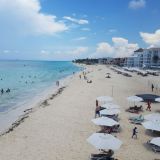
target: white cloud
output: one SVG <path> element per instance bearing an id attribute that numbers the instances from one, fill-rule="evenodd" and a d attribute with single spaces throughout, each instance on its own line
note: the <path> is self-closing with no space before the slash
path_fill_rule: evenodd
<path id="1" fill-rule="evenodd" d="M 112 38 L 114 49 L 114 53 L 115 55 L 113 56 L 118 57 L 123 57 L 130 56 L 133 52 L 135 50 L 139 48 L 138 44 L 136 43 L 129 43 L 127 39 L 119 37 L 115 37 L 113 38 Z"/>
<path id="2" fill-rule="evenodd" d="M 64 16 L 63 18 L 72 22 L 76 23 L 80 25 L 88 24 L 90 22 L 88 20 L 82 19 L 78 19 L 67 16 Z"/>
<path id="3" fill-rule="evenodd" d="M 54 52 L 53 56 L 58 58 L 61 59 L 71 59 L 71 60 L 79 58 L 84 56 L 84 58 L 89 49 L 90 48 L 82 46 L 80 47 L 76 47 L 71 49 L 67 49 L 67 48 L 64 50 L 58 50 Z"/>
<path id="4" fill-rule="evenodd" d="M 131 0 L 129 3 L 129 8 L 134 9 L 144 8 L 146 4 L 146 1 L 144 0 Z"/>
<path id="5" fill-rule="evenodd" d="M 11 30 L 15 32 L 19 32 L 22 34 L 43 34 L 50 35 L 67 30 L 69 28 L 62 22 L 57 20 L 57 17 L 53 15 L 46 14 L 41 12 L 41 5 L 39 0 L 13 0 L 15 1 L 9 0 L 0 0 L 0 15 L 1 29 L 2 29 L 7 32 L 7 30 Z"/>
<path id="6" fill-rule="evenodd" d="M 113 37 L 112 40 L 114 44 L 114 45 L 119 46 L 127 46 L 128 44 L 128 40 L 124 38 L 120 37 Z"/>
<path id="7" fill-rule="evenodd" d="M 90 28 L 83 28 L 80 30 L 85 31 L 90 31 Z"/>
<path id="8" fill-rule="evenodd" d="M 39 56 L 39 58 L 45 60 L 43 59 L 48 60 L 71 60 L 75 59 L 82 58 L 86 57 L 87 51 L 88 53 L 89 48 L 84 46 L 78 46 L 80 47 L 70 48 L 57 49 L 53 51 L 45 50 L 41 50 Z"/>
<path id="9" fill-rule="evenodd" d="M 156 30 L 154 33 L 150 33 L 140 32 L 140 36 L 141 36 L 144 42 L 152 46 L 152 47 L 156 47 L 156 46 L 160 47 L 160 29 Z"/>
<path id="10" fill-rule="evenodd" d="M 79 37 L 72 40 L 79 41 L 84 40 L 88 38 L 86 37 Z"/>
<path id="11" fill-rule="evenodd" d="M 114 49 L 109 43 L 105 42 L 102 42 L 97 45 L 96 53 L 102 54 L 101 55 L 102 57 L 102 55 L 106 56 L 106 52 L 109 57 L 112 53 L 113 53 Z"/>
<path id="12" fill-rule="evenodd" d="M 79 56 L 85 53 L 87 53 L 88 49 L 88 47 L 77 47 L 77 48 L 67 52 L 69 53 L 67 54 L 76 55 L 74 56 Z"/>
<path id="13" fill-rule="evenodd" d="M 113 37 L 112 39 L 113 45 L 110 44 L 106 42 L 102 42 L 98 44 L 97 45 L 96 52 L 91 56 L 94 57 L 98 57 L 96 58 L 101 57 L 99 58 L 108 57 L 125 57 L 131 55 L 135 49 L 136 50 L 138 48 L 138 44 L 134 43 L 129 43 L 128 40 L 121 37 Z"/>
<path id="14" fill-rule="evenodd" d="M 41 50 L 40 53 L 42 55 L 48 56 L 50 54 L 48 50 Z"/>
<path id="15" fill-rule="evenodd" d="M 3 53 L 10 53 L 10 50 L 3 50 Z"/>
<path id="16" fill-rule="evenodd" d="M 111 33 L 116 33 L 118 31 L 115 29 L 109 29 L 108 32 Z"/>

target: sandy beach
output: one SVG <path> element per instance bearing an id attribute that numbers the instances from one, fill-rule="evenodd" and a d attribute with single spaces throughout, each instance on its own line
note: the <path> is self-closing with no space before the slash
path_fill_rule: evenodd
<path id="1" fill-rule="evenodd" d="M 139 125 L 137 126 L 138 130 L 138 139 L 131 139 L 132 130 L 135 125 L 129 123 L 128 118 L 135 115 L 125 111 L 125 109 L 129 107 L 129 104 L 125 97 L 137 94 L 146 93 L 151 93 L 151 89 L 150 84 L 152 83 L 156 84 L 160 83 L 160 76 L 151 76 L 143 77 L 132 72 L 132 77 L 126 77 L 116 73 L 104 65 L 99 65 L 97 66 L 86 66 L 87 77 L 94 82 L 88 84 L 84 79 L 80 79 L 78 73 L 70 77 L 70 81 L 63 91 L 52 99 L 51 97 L 47 102 L 49 104 L 39 107 L 29 114 L 28 118 L 11 132 L 0 137 L 0 159 L 5 160 L 88 160 L 91 153 L 96 153 L 98 152 L 94 147 L 87 143 L 86 139 L 93 133 L 98 131 L 100 128 L 92 123 L 90 119 L 94 118 L 95 103 L 96 97 L 105 95 L 108 96 L 113 96 L 115 103 L 121 106 L 120 121 L 119 121 L 122 129 L 120 133 L 115 134 L 119 139 L 123 141 L 123 144 L 119 150 L 115 152 L 114 156 L 120 160 L 152 160 L 160 158 L 160 153 L 154 153 L 146 144 L 147 141 L 159 135 L 145 130 L 143 126 Z M 160 104 L 152 104 L 152 112 L 160 111 Z M 104 78 L 107 72 L 111 72 L 111 79 Z M 151 113 L 148 111 L 143 111 L 143 115 Z M 155 93 L 160 95 L 160 91 L 156 90 Z M 147 104 L 142 103 L 145 109 L 146 105 Z"/>

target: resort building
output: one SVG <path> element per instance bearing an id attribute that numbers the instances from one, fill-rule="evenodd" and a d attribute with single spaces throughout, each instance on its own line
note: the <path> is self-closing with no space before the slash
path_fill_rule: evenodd
<path id="1" fill-rule="evenodd" d="M 99 58 L 98 61 L 99 64 L 110 64 L 110 62 L 114 59 L 112 58 L 108 58 L 110 57 L 106 58 Z"/>
<path id="2" fill-rule="evenodd" d="M 153 48 L 145 49 L 139 48 L 141 49 L 136 50 L 132 56 L 128 57 L 127 58 L 126 63 L 125 61 L 125 66 L 130 67 L 146 68 L 160 68 L 160 48 Z"/>
<path id="3" fill-rule="evenodd" d="M 160 48 L 149 48 L 151 49 L 147 49 L 144 51 L 143 58 L 143 67 L 148 68 L 160 68 Z"/>
<path id="4" fill-rule="evenodd" d="M 143 57 L 144 49 L 141 48 L 135 51 L 134 52 L 134 63 L 133 61 L 134 67 L 138 67 L 139 68 L 143 67 Z"/>
<path id="5" fill-rule="evenodd" d="M 127 57 L 126 62 L 127 63 L 125 63 L 127 67 L 134 67 L 134 56 L 129 56 L 131 57 Z"/>

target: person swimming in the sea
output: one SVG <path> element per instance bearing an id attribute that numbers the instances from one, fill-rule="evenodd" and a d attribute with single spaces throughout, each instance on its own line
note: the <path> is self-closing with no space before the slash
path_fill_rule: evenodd
<path id="1" fill-rule="evenodd" d="M 9 93 L 10 91 L 9 87 L 6 91 L 6 93 Z"/>

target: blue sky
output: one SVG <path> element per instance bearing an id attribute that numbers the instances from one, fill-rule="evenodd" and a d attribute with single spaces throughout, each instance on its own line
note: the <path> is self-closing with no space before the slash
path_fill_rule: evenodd
<path id="1" fill-rule="evenodd" d="M 0 0 L 0 59 L 16 59 L 51 60 L 70 60 L 78 58 L 107 57 L 109 56 L 114 57 L 124 57 L 132 54 L 134 50 L 140 47 L 144 48 L 153 47 L 160 47 L 160 0 L 13 0 Z"/>

